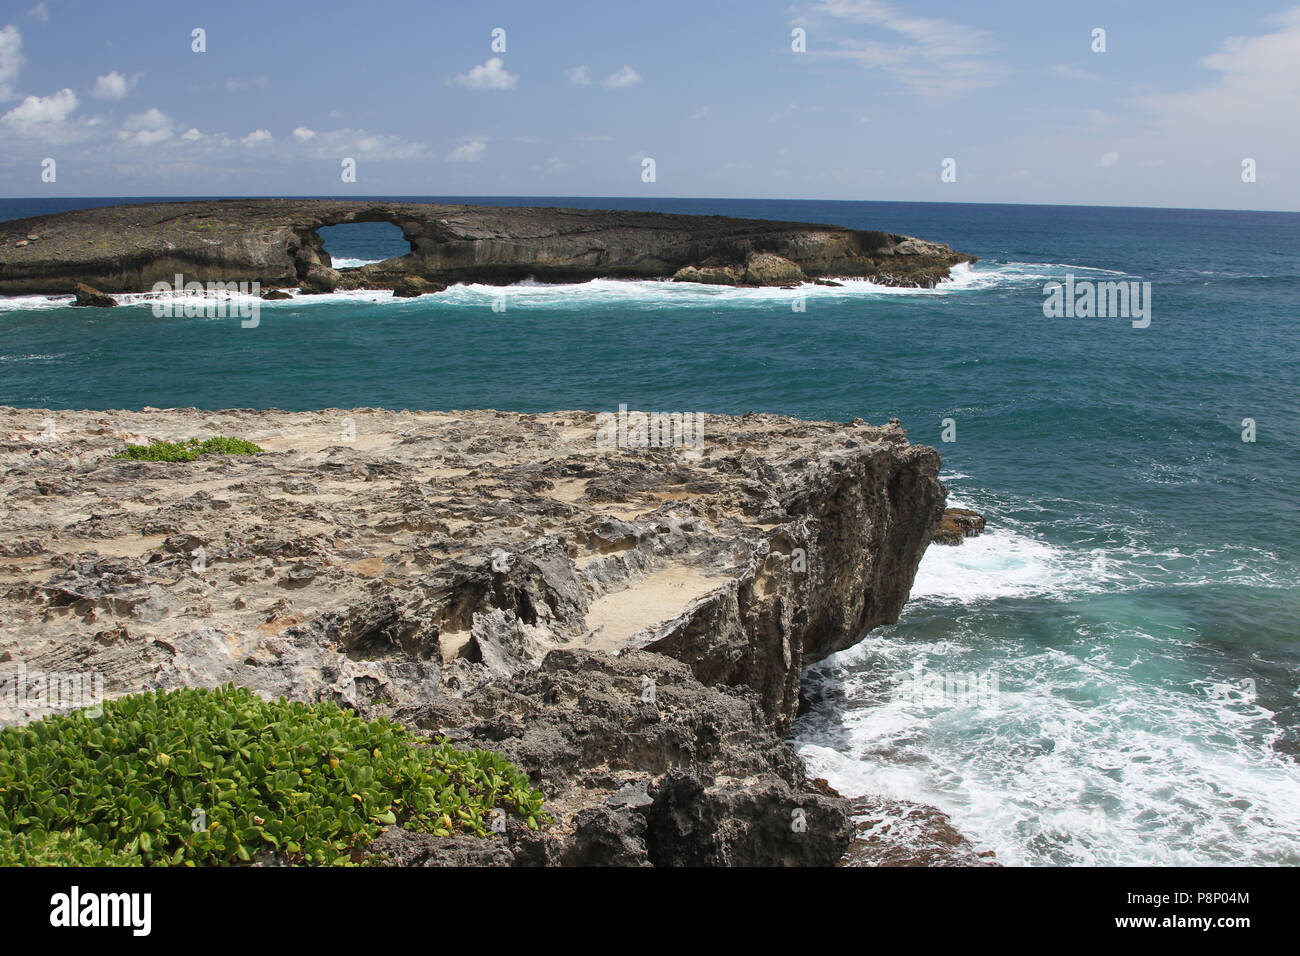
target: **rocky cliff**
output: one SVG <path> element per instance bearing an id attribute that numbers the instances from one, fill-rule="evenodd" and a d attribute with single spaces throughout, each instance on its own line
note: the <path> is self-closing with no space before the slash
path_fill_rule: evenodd
<path id="1" fill-rule="evenodd" d="M 394 863 L 834 864 L 853 841 L 853 806 L 828 788 L 805 780 L 800 760 L 783 738 L 799 707 L 799 674 L 807 664 L 856 643 L 872 627 L 896 620 L 946 501 L 935 450 L 909 444 L 900 427 L 803 421 L 767 415 L 707 416 L 701 447 L 602 447 L 592 413 L 198 411 L 84 412 L 0 409 L 0 667 L 103 674 L 108 694 L 232 681 L 269 695 L 331 701 L 503 752 L 534 776 L 559 822 L 544 834 L 514 833 L 507 840 L 447 839 L 391 831 L 377 847 Z M 128 443 L 233 434 L 259 443 L 267 453 L 164 463 L 114 458 Z"/>
<path id="2" fill-rule="evenodd" d="M 315 292 L 352 288 L 400 289 L 406 294 L 437 291 L 454 282 L 512 283 L 531 277 L 543 282 L 583 281 L 595 278 L 663 278 L 731 284 L 780 285 L 827 277 L 865 277 L 884 284 L 932 286 L 948 275 L 951 265 L 975 259 L 943 245 L 899 235 L 825 225 L 644 212 L 317 200 L 225 200 L 131 205 L 88 209 L 0 223 L 0 295 L 71 293 L 79 281 L 107 293 L 142 292 L 181 273 L 187 281 L 259 281 L 264 288 L 299 286 Z M 324 226 L 361 222 L 389 222 L 399 227 L 412 248 L 409 254 L 357 269 L 336 271 L 317 231 Z"/>

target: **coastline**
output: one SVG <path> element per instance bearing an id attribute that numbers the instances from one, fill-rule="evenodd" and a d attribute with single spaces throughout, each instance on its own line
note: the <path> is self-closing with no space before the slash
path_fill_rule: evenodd
<path id="1" fill-rule="evenodd" d="M 708 416 L 708 442 L 697 459 L 678 448 L 601 448 L 592 413 L 396 412 L 362 409 L 297 413 L 243 410 L 58 411 L 0 408 L 9 516 L 1 567 L 7 596 L 0 650 L 32 670 L 101 672 L 108 696 L 151 688 L 241 683 L 265 695 L 328 701 L 505 753 L 532 775 L 560 817 L 553 833 L 512 835 L 507 848 L 393 833 L 379 845 L 393 862 L 780 863 L 832 865 L 851 848 L 899 863 L 896 844 L 852 840 L 855 808 L 822 782 L 808 780 L 786 736 L 798 708 L 802 667 L 856 643 L 875 625 L 896 621 L 925 547 L 944 513 L 937 452 L 909 443 L 900 427 L 799 421 L 771 415 Z M 234 434 L 258 443 L 266 453 L 169 463 L 114 459 L 127 442 Z"/>
<path id="2" fill-rule="evenodd" d="M 891 233 L 812 223 L 633 211 L 385 202 L 268 199 L 176 202 L 97 207 L 0 222 L 0 295 L 61 294 L 78 291 L 78 304 L 112 305 L 104 293 L 143 293 L 181 277 L 184 283 L 256 283 L 265 288 L 297 287 L 310 295 L 350 289 L 388 289 L 407 297 L 438 293 L 456 281 L 505 285 L 529 279 L 552 283 L 608 278 L 672 278 L 677 281 L 738 286 L 782 286 L 841 277 L 867 278 L 888 286 L 933 287 L 957 264 L 976 260 L 943 244 Z M 388 223 L 398 227 L 411 249 L 405 255 L 342 271 L 334 267 L 318 229 L 350 223 Z"/>

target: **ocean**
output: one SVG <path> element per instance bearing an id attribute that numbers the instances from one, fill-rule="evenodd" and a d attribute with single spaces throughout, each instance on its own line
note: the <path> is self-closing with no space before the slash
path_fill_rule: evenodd
<path id="1" fill-rule="evenodd" d="M 976 844 L 1007 864 L 1040 865 L 1300 864 L 1300 498 L 1295 485 L 1300 443 L 1300 214 L 1118 208 L 798 201 L 462 198 L 453 201 L 641 209 L 823 222 L 918 235 L 982 257 L 935 290 L 886 289 L 863 282 L 783 291 L 605 280 L 571 285 L 462 286 L 414 301 L 358 292 L 263 304 L 256 329 L 238 319 L 155 318 L 147 301 L 110 310 L 69 309 L 69 297 L 0 299 L 0 405 L 58 408 L 221 407 L 307 409 L 337 407 L 647 410 L 738 414 L 753 410 L 817 419 L 901 420 L 911 439 L 940 449 L 951 505 L 978 509 L 989 521 L 984 536 L 926 552 L 902 620 L 807 671 L 808 708 L 792 735 L 810 770 L 848 795 L 872 793 L 939 806 Z M 1044 285 L 1072 276 L 1074 283 L 1149 282 L 1149 326 L 1126 317 L 1046 317 Z M 323 231 L 329 251 L 346 266 L 403 253 L 407 245 L 388 226 L 370 225 Z M 126 200 L 0 200 L 0 219 Z"/>

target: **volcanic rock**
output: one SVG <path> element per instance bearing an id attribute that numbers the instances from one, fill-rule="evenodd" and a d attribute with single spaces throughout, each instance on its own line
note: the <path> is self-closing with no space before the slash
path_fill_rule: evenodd
<path id="1" fill-rule="evenodd" d="M 932 286 L 948 276 L 951 266 L 975 259 L 948 246 L 895 234 L 829 225 L 629 211 L 317 200 L 252 199 L 139 204 L 85 209 L 0 223 L 0 295 L 59 294 L 77 280 L 110 292 L 143 292 L 181 272 L 187 281 L 258 281 L 266 289 L 297 286 L 310 293 L 359 288 L 392 289 L 409 276 L 444 285 L 459 282 L 509 284 L 532 278 L 540 282 L 571 282 L 602 278 L 669 278 L 785 285 L 804 277 L 863 277 L 887 285 Z M 409 254 L 338 273 L 317 231 L 320 227 L 359 222 L 389 222 L 399 227 L 412 248 Z M 39 232 L 42 241 L 19 246 L 29 232 Z"/>

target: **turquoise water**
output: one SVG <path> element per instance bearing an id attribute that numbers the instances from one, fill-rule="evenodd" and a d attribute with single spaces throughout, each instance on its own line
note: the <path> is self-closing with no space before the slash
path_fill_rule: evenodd
<path id="1" fill-rule="evenodd" d="M 456 287 L 437 297 L 399 301 L 370 292 L 264 304 L 257 328 L 241 328 L 239 319 L 155 319 L 147 302 L 110 310 L 70 310 L 62 299 L 0 300 L 0 404 L 34 407 L 345 407 L 651 410 L 738 413 L 755 410 L 838 420 L 900 418 L 913 440 L 940 448 L 952 499 L 989 517 L 986 536 L 927 553 L 902 621 L 809 672 L 810 709 L 795 729 L 796 742 L 813 769 L 847 792 L 878 792 L 935 804 L 1005 862 L 1039 864 L 1300 863 L 1300 599 L 1300 510 L 1293 481 L 1300 438 L 1299 348 L 1300 215 L 1169 210 L 829 202 L 564 200 L 571 205 L 656 209 L 828 222 L 916 234 L 983 257 L 938 290 L 889 290 L 853 282 L 840 289 L 748 290 L 607 281 L 564 286 Z M 1044 318 L 1044 283 L 1072 274 L 1079 280 L 1151 282 L 1151 326 L 1135 329 L 1127 318 Z M 977 702 L 911 694 L 918 664 L 921 674 L 996 676 L 997 693 Z M 356 263 L 406 251 L 401 238 L 358 227 L 326 238 L 332 253 Z M 75 204 L 0 202 L 0 216 L 29 215 Z M 1256 421 L 1256 442 L 1241 441 L 1244 418 Z M 956 441 L 943 442 L 943 419 L 955 422 Z M 489 200 L 555 206 L 557 200 Z"/>

